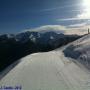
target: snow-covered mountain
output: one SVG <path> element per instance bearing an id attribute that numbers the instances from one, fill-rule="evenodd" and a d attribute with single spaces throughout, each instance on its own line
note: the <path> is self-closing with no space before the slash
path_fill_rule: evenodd
<path id="1" fill-rule="evenodd" d="M 14 34 L 3 34 L 3 35 L 0 35 L 0 40 L 7 40 L 8 39 L 14 38 L 17 41 L 24 43 L 31 39 L 31 40 L 35 38 L 35 39 L 43 39 L 43 40 L 50 39 L 50 37 L 54 37 L 53 39 L 57 39 L 59 38 L 65 34 L 61 33 L 61 31 L 58 31 L 59 32 L 51 30 L 51 31 L 45 31 L 43 32 L 41 31 L 41 32 L 40 31 L 24 31 L 24 32 L 19 33 L 15 35 Z M 44 39 L 43 38 L 44 38 Z"/>
<path id="2" fill-rule="evenodd" d="M 17 41 L 26 42 L 30 39 L 30 40 L 34 41 L 33 40 L 39 41 L 39 38 L 41 40 L 42 39 L 44 43 L 44 40 L 49 39 L 51 38 L 49 37 L 55 37 L 52 39 L 57 39 L 61 37 L 63 35 L 65 35 L 63 33 L 59 32 L 59 35 L 57 32 L 53 31 L 48 31 L 46 32 L 47 31 L 43 32 L 30 31 L 25 31 L 27 32 L 23 32 L 16 35 L 15 38 Z"/>
<path id="3" fill-rule="evenodd" d="M 20 58 L 32 53 L 39 52 L 44 52 L 49 51 L 55 49 L 59 47 L 75 40 L 81 37 L 82 36 L 74 35 L 65 35 L 62 33 L 58 31 L 59 32 L 53 31 L 46 31 L 42 32 L 38 31 L 40 32 L 32 31 L 24 31 L 26 32 L 22 32 L 15 35 L 13 34 L 8 34 L 0 35 L 0 61 L 1 59 L 0 66 L 0 71 L 2 70 L 9 65 L 18 59 L 20 59 Z"/>
<path id="4" fill-rule="evenodd" d="M 23 90 L 90 90 L 90 72 L 86 67 L 88 61 L 88 66 L 89 64 L 89 60 L 90 60 L 89 56 L 90 48 L 90 35 L 87 35 L 82 38 L 75 41 L 74 42 L 67 45 L 61 48 L 59 48 L 55 50 L 49 52 L 41 53 L 37 53 L 30 55 L 27 56 L 17 61 L 17 63 L 15 67 L 12 65 L 2 73 L 3 76 L 5 72 L 9 71 L 7 75 L 0 80 L 0 86 L 2 86 L 2 88 L 12 86 L 10 87 L 14 88 L 17 86 Z M 84 55 L 88 57 L 87 60 L 83 58 Z M 10 71 L 8 70 L 13 69 Z M 82 62 L 84 63 L 81 63 Z"/>
<path id="5" fill-rule="evenodd" d="M 5 41 L 13 39 L 17 42 L 25 43 L 29 41 L 30 40 L 35 43 L 38 43 L 36 42 L 41 43 L 45 43 L 43 44 L 50 42 L 48 41 L 53 41 L 54 40 L 55 41 L 61 38 L 71 37 L 69 36 L 74 37 L 76 36 L 76 38 L 80 35 L 66 35 L 62 32 L 57 30 L 57 31 L 52 30 L 46 31 L 47 30 L 44 31 L 26 31 L 16 34 L 17 35 L 11 34 L 6 34 L 0 35 L 0 41 Z"/>

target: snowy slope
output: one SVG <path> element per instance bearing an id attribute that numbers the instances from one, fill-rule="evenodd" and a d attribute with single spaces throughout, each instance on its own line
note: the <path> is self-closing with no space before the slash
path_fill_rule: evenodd
<path id="1" fill-rule="evenodd" d="M 87 42 L 89 45 L 90 39 L 90 35 L 88 35 L 83 38 L 76 41 L 60 49 L 55 50 L 50 52 L 42 53 L 37 53 L 30 55 L 27 56 L 21 59 L 16 67 L 11 70 L 5 77 L 1 79 L 0 84 L 0 86 L 17 86 L 21 85 L 22 86 L 22 90 L 90 90 L 90 72 L 86 67 L 85 69 L 84 65 L 77 62 L 78 58 L 76 61 L 73 57 L 73 60 L 72 57 L 67 57 L 63 56 L 66 54 L 64 52 L 66 48 L 73 44 L 74 46 L 78 46 L 74 48 L 74 50 L 78 49 L 77 50 L 81 51 L 80 47 L 81 48 L 82 48 L 87 45 Z M 73 54 L 77 56 L 77 54 L 73 52 Z M 71 48 L 68 52 L 69 54 L 70 52 Z M 84 50 L 86 49 L 85 47 Z M 82 55 L 81 53 L 80 55 Z"/>
<path id="2" fill-rule="evenodd" d="M 64 48 L 63 53 L 64 51 L 65 56 L 68 57 L 75 59 L 81 63 L 83 64 L 90 69 L 90 34 L 88 35 L 87 35 L 84 37 L 70 44 L 65 47 Z"/>

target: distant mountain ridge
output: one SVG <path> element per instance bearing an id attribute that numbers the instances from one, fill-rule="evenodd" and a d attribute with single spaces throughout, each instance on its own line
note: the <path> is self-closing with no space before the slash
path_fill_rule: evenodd
<path id="1" fill-rule="evenodd" d="M 18 59 L 32 53 L 39 52 L 44 52 L 49 51 L 55 49 L 59 47 L 75 40 L 83 36 L 73 35 L 64 35 L 63 33 L 59 32 L 52 31 L 44 32 L 27 31 L 26 31 L 24 32 L 22 32 L 15 35 L 13 34 L 6 34 L 0 35 L 0 70 L 4 69 L 4 68 L 12 63 Z"/>

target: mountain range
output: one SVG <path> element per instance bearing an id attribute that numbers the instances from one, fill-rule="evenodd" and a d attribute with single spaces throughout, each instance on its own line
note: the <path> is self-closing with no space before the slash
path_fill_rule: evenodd
<path id="1" fill-rule="evenodd" d="M 16 86 L 21 90 L 21 89 L 26 90 L 90 90 L 90 34 L 88 34 L 77 40 L 66 45 L 56 49 L 52 51 L 46 52 L 40 52 L 31 54 L 21 58 L 22 59 L 19 59 L 5 69 L 0 75 L 0 83 L 1 89 L 8 88 L 16 89 Z M 70 36 L 68 36 L 72 39 L 74 37 Z"/>
<path id="2" fill-rule="evenodd" d="M 58 31 L 59 32 L 55 31 L 50 30 L 52 31 L 37 32 L 39 31 L 35 32 L 37 31 L 27 31 L 16 34 L 6 34 L 0 35 L 0 70 L 2 70 L 15 61 L 29 54 L 37 52 L 44 52 L 48 51 L 53 50 L 68 43 L 73 41 L 83 36 L 75 35 L 66 35 Z"/>

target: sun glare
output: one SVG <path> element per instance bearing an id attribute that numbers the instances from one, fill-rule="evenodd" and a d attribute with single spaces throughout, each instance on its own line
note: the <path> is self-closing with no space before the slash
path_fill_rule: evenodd
<path id="1" fill-rule="evenodd" d="M 90 0 L 83 0 L 83 3 L 84 9 L 88 10 L 90 13 Z"/>
<path id="2" fill-rule="evenodd" d="M 77 17 L 81 18 L 90 19 L 90 0 L 82 0 L 83 9 L 82 7 L 83 11 L 82 14 Z"/>

